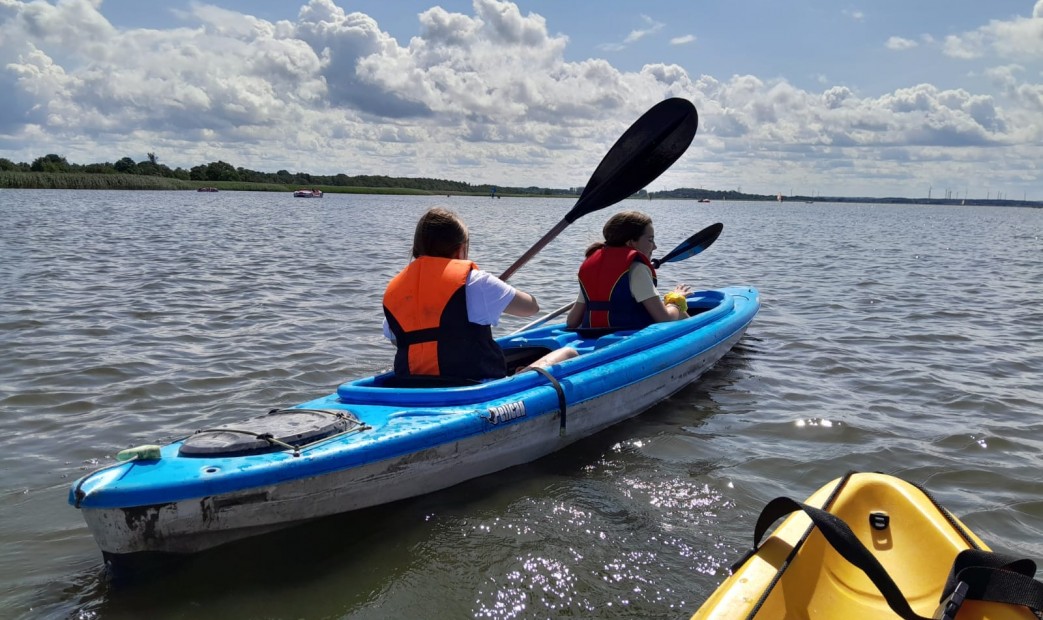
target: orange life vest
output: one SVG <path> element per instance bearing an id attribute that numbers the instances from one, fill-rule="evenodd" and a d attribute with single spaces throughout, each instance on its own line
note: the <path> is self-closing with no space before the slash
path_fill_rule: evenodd
<path id="1" fill-rule="evenodd" d="M 397 376 L 421 375 L 471 379 L 499 378 L 506 376 L 506 365 L 502 350 L 492 337 L 491 327 L 470 322 L 467 313 L 465 287 L 470 272 L 478 267 L 472 261 L 423 256 L 413 261 L 390 281 L 383 298 L 384 312 L 397 346 L 394 369 Z"/>

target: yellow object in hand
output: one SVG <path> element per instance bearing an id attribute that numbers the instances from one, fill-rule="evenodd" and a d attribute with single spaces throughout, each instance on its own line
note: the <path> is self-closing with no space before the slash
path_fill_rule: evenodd
<path id="1" fill-rule="evenodd" d="M 672 291 L 664 295 L 664 303 L 675 305 L 680 311 L 682 315 L 686 315 L 688 307 L 686 297 L 682 294 L 675 291 Z"/>

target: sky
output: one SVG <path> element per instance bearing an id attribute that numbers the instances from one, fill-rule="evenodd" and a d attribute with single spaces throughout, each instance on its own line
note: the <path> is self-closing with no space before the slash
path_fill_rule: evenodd
<path id="1" fill-rule="evenodd" d="M 186 168 L 219 160 L 252 170 L 435 178 L 501 186 L 582 187 L 612 144 L 646 109 L 668 97 L 687 97 L 699 111 L 699 129 L 692 146 L 649 190 L 689 187 L 785 195 L 1043 199 L 1043 0 L 859 0 L 645 0 L 481 0 L 237 0 L 146 2 L 139 0 L 0 0 L 0 157 L 25 163 L 52 152 L 80 164 L 157 156 L 161 164 Z"/>

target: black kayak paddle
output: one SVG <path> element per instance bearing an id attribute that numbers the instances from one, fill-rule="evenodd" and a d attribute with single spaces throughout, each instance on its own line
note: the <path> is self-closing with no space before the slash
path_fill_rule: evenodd
<path id="1" fill-rule="evenodd" d="M 558 224 L 547 233 L 501 275 L 500 279 L 505 281 L 526 263 L 568 226 L 582 216 L 607 207 L 633 195 L 669 168 L 686 150 L 697 132 L 698 116 L 695 106 L 688 100 L 680 98 L 669 98 L 655 105 L 634 122 L 609 150 L 590 178 L 577 202 Z"/>
<path id="2" fill-rule="evenodd" d="M 681 243 L 670 252 L 660 259 L 652 259 L 651 262 L 654 268 L 658 269 L 661 264 L 683 260 L 701 252 L 710 246 L 719 236 L 723 229 L 723 223 L 715 223 L 696 233 Z"/>

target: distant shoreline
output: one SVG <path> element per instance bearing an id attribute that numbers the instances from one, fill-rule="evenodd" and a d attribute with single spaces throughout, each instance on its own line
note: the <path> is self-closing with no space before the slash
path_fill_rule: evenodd
<path id="1" fill-rule="evenodd" d="M 543 188 L 504 188 L 497 192 L 436 191 L 403 187 L 365 187 L 323 184 L 275 184 L 232 181 L 191 181 L 143 175 L 27 172 L 5 172 L 0 172 L 0 189 L 28 189 L 162 191 L 197 191 L 201 188 L 214 188 L 218 191 L 292 192 L 303 187 L 319 189 L 325 194 L 351 194 L 498 197 L 579 198 L 580 194 L 577 190 L 566 191 Z M 638 200 L 698 200 L 702 202 L 777 202 L 780 208 L 809 203 L 896 204 L 951 206 L 979 206 L 1043 208 L 1043 201 L 984 199 L 944 199 L 879 197 L 783 196 L 781 201 L 774 195 L 745 194 L 741 192 L 686 188 L 654 192 L 642 190 L 630 198 Z"/>

